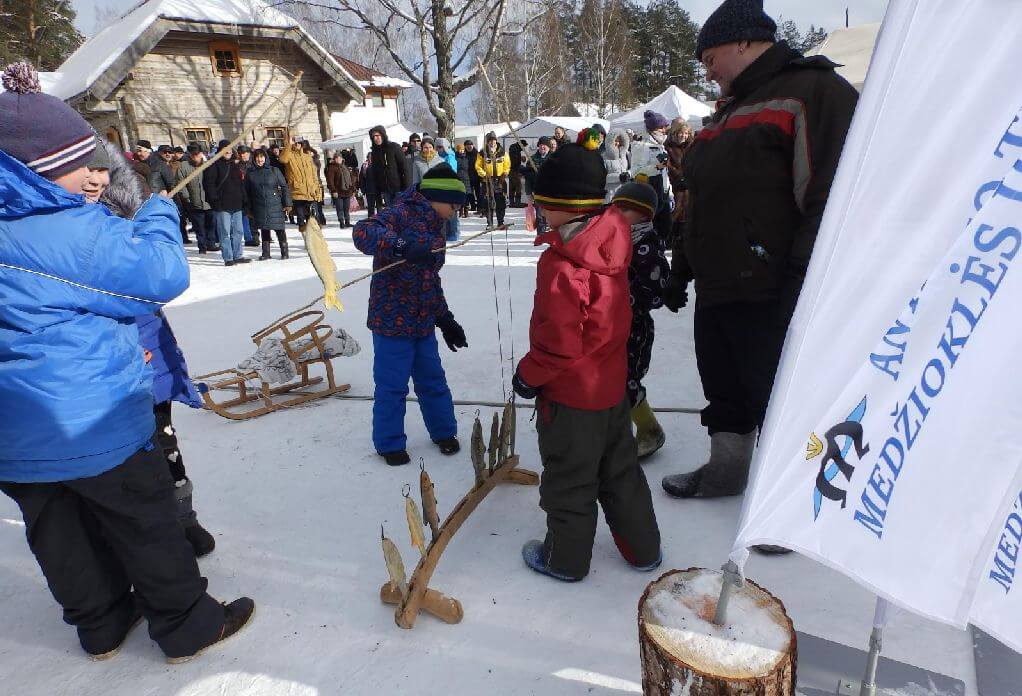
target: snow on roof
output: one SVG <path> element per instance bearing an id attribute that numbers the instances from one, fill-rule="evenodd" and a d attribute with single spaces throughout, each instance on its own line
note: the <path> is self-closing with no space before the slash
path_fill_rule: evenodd
<path id="1" fill-rule="evenodd" d="M 331 55 L 362 87 L 379 87 L 403 89 L 413 87 L 412 83 L 401 79 L 388 76 L 376 70 L 336 54 Z"/>
<path id="2" fill-rule="evenodd" d="M 809 51 L 806 55 L 823 55 L 842 66 L 836 71 L 852 84 L 857 90 L 861 91 L 868 71 L 881 23 L 871 23 L 845 29 L 836 29 L 820 45 Z"/>
<path id="3" fill-rule="evenodd" d="M 62 99 L 69 99 L 87 91 L 104 72 L 151 26 L 160 18 L 186 21 L 247 26 L 255 26 L 297 30 L 339 71 L 354 84 L 358 84 L 295 20 L 262 0 L 144 0 L 130 11 L 83 43 L 54 73 L 47 92 Z"/>
<path id="4" fill-rule="evenodd" d="M 613 128 L 632 128 L 636 130 L 644 129 L 644 120 L 643 115 L 646 110 L 650 110 L 660 113 L 670 121 L 679 116 L 686 120 L 710 115 L 714 110 L 702 102 L 689 95 L 675 85 L 671 85 L 665 91 L 648 102 L 624 113 L 615 115 L 611 121 Z"/>

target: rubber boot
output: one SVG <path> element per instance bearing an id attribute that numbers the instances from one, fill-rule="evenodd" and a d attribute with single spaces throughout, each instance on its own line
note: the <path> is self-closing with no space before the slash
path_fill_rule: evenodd
<path id="1" fill-rule="evenodd" d="M 286 237 L 286 232 L 282 230 L 278 230 L 276 233 L 281 255 L 281 260 L 288 259 L 289 257 L 288 243 Z"/>
<path id="2" fill-rule="evenodd" d="M 756 442 L 757 432 L 754 428 L 750 433 L 742 434 L 723 432 L 714 433 L 711 437 L 710 459 L 705 465 L 692 472 L 665 477 L 662 482 L 664 490 L 672 496 L 682 498 L 712 498 L 739 495 L 743 493 L 747 484 L 752 455 Z"/>
<path id="3" fill-rule="evenodd" d="M 650 456 L 665 445 L 666 438 L 665 433 L 658 422 L 654 413 L 647 400 L 645 398 L 631 410 L 631 418 L 636 427 L 637 454 L 640 459 Z"/>
<path id="4" fill-rule="evenodd" d="M 261 255 L 258 260 L 269 260 L 271 257 L 270 252 L 271 244 L 271 240 L 266 239 L 261 242 L 262 251 Z"/>
<path id="5" fill-rule="evenodd" d="M 177 505 L 179 519 L 184 528 L 185 534 L 192 547 L 196 558 L 204 556 L 213 551 L 215 547 L 215 538 L 198 523 L 196 514 L 192 506 L 193 485 L 190 479 L 185 479 L 175 484 L 175 497 Z"/>

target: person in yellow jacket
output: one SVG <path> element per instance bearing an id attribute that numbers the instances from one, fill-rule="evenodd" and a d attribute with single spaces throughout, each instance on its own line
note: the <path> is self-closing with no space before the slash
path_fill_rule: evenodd
<path id="1" fill-rule="evenodd" d="M 323 199 L 323 191 L 318 169 L 312 156 L 311 149 L 305 144 L 296 142 L 281 151 L 279 157 L 293 202 L 295 215 L 300 228 L 304 228 L 308 219 L 313 216 L 320 218 L 319 207 Z"/>
<path id="2" fill-rule="evenodd" d="M 506 155 L 495 134 L 491 132 L 486 137 L 485 147 L 479 154 L 476 160 L 475 168 L 480 180 L 481 199 L 479 203 L 480 209 L 485 210 L 488 226 L 493 227 L 495 216 L 497 225 L 503 225 L 507 202 L 505 190 L 507 178 L 511 167 L 510 158 Z"/>

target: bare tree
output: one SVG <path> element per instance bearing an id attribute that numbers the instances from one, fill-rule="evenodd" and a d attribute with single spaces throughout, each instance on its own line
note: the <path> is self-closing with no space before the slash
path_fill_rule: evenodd
<path id="1" fill-rule="evenodd" d="M 538 14 L 531 14 L 533 0 L 294 0 L 286 4 L 303 5 L 334 11 L 336 16 L 330 20 L 344 28 L 369 31 L 390 57 L 399 71 L 420 88 L 431 114 L 436 121 L 438 136 L 452 138 L 456 114 L 455 100 L 459 94 L 477 83 L 479 78 L 477 61 L 488 66 L 503 38 L 521 34 Z M 406 51 L 410 36 L 414 39 L 417 51 Z"/>
<path id="2" fill-rule="evenodd" d="M 627 20 L 620 0 L 584 0 L 578 20 L 580 31 L 580 63 L 582 83 L 584 101 L 595 104 L 599 117 L 606 117 L 615 105 L 627 104 L 631 101 L 630 88 L 631 68 L 630 36 L 627 27 Z"/>

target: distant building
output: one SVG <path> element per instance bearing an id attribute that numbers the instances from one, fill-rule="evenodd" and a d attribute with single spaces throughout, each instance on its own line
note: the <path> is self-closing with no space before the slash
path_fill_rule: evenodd
<path id="1" fill-rule="evenodd" d="M 332 135 L 332 113 L 345 111 L 353 102 L 363 103 L 366 93 L 357 79 L 289 16 L 259 0 L 147 0 L 88 40 L 56 72 L 43 75 L 45 91 L 64 99 L 80 111 L 100 134 L 128 150 L 141 138 L 156 144 L 195 145 L 207 150 L 221 138 L 232 138 L 248 126 L 245 143 L 284 145 L 293 137 L 308 140 L 315 147 Z M 297 90 L 289 89 L 298 71 L 303 71 Z M 270 106 L 270 111 L 263 123 L 253 123 Z"/>
<path id="2" fill-rule="evenodd" d="M 330 120 L 333 138 L 361 131 L 366 131 L 376 125 L 392 125 L 400 122 L 399 109 L 400 91 L 412 87 L 411 82 L 388 76 L 375 70 L 335 54 L 334 57 L 356 81 L 365 92 L 365 98 L 352 100 L 344 111 L 336 111 L 331 114 Z"/>

